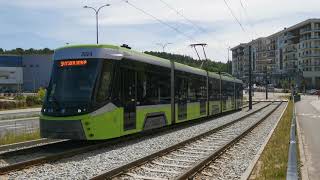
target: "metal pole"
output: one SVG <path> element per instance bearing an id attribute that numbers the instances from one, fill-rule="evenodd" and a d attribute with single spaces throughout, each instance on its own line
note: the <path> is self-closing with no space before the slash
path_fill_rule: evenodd
<path id="1" fill-rule="evenodd" d="M 266 70 L 265 78 L 266 88 L 265 86 L 266 100 L 268 100 L 268 75 Z"/>
<path id="2" fill-rule="evenodd" d="M 98 11 L 96 11 L 96 43 L 98 44 L 99 43 L 98 40 Z"/>
<path id="3" fill-rule="evenodd" d="M 252 67 L 251 63 L 252 59 L 251 54 L 251 46 L 249 46 L 249 110 L 253 109 L 252 108 Z"/>
<path id="4" fill-rule="evenodd" d="M 99 33 L 98 26 L 98 14 L 99 12 L 103 7 L 110 6 L 110 4 L 106 4 L 106 5 L 101 6 L 97 9 L 89 6 L 85 6 L 82 8 L 86 8 L 93 9 L 95 13 L 96 17 L 96 42 L 98 45 L 99 41 L 98 37 L 99 39 L 98 34 Z"/>

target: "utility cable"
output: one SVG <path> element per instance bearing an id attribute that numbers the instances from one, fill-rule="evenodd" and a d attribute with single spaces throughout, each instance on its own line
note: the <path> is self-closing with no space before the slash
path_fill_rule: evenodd
<path id="1" fill-rule="evenodd" d="M 238 18 L 237 18 L 232 10 L 226 1 L 227 0 L 223 0 L 229 11 L 235 20 L 239 25 L 241 27 L 242 31 L 246 32 L 246 31 L 241 23 Z"/>
<path id="2" fill-rule="evenodd" d="M 163 0 L 158 0 L 160 1 L 168 8 L 175 12 L 177 14 L 181 17 L 187 22 L 192 25 L 197 29 L 202 32 L 206 32 L 206 30 L 198 25 L 196 24 L 185 16 L 180 12 L 177 10 L 172 6 Z"/>
<path id="3" fill-rule="evenodd" d="M 244 5 L 243 4 L 242 0 L 238 0 L 240 1 L 240 4 L 243 10 L 245 15 L 247 18 L 247 23 L 249 24 L 253 31 L 257 38 L 258 36 L 259 38 L 259 36 L 256 31 L 252 24 L 251 24 L 249 20 L 250 18 L 246 9 Z"/>
<path id="4" fill-rule="evenodd" d="M 187 38 L 192 41 L 197 42 L 194 38 L 181 31 L 177 28 L 173 26 L 158 18 L 142 9 L 129 2 L 128 0 L 121 0 L 123 1 L 132 7 L 138 10 L 144 14 L 151 17 L 160 23 L 163 24 L 173 30 Z"/>

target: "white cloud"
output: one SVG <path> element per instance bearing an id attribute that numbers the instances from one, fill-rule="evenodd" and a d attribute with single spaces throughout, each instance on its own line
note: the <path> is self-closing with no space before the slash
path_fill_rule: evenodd
<path id="1" fill-rule="evenodd" d="M 28 26 L 28 31 L 32 31 L 40 37 L 48 39 L 54 39 L 62 44 L 56 44 L 57 47 L 66 42 L 77 43 L 88 43 L 95 41 L 95 25 L 94 13 L 88 9 L 81 8 L 86 5 L 97 7 L 106 3 L 110 3 L 112 5 L 101 10 L 99 17 L 101 42 L 120 43 L 127 43 L 141 51 L 146 50 L 160 50 L 154 43 L 169 41 L 175 43 L 169 46 L 168 51 L 186 54 L 196 57 L 192 49 L 186 45 L 192 42 L 171 29 L 160 24 L 152 18 L 144 14 L 129 5 L 122 0 L 51 0 L 14 0 L 8 1 L 0 0 L 3 8 L 7 8 L 18 14 L 22 10 L 30 16 L 34 15 L 27 11 L 34 12 L 48 13 L 47 15 L 54 14 L 51 19 L 43 19 L 41 22 L 41 17 L 29 17 L 32 19 L 37 19 L 39 24 L 33 28 Z M 203 0 L 199 1 L 183 0 L 162 0 L 169 4 L 198 25 L 206 29 L 206 33 L 198 31 L 185 21 L 173 11 L 168 8 L 159 0 L 129 0 L 129 2 L 162 20 L 170 23 L 179 24 L 178 28 L 189 36 L 192 36 L 200 42 L 204 42 L 208 43 L 207 52 L 209 58 L 226 61 L 228 46 L 234 46 L 242 42 L 247 42 L 256 37 L 255 32 L 260 36 L 267 36 L 279 30 L 309 18 L 317 18 L 320 14 L 318 8 L 320 4 L 319 0 L 280 0 L 276 1 L 264 0 L 242 0 L 245 10 L 241 7 L 240 0 L 226 0 L 243 25 L 247 32 L 243 32 L 233 19 L 223 0 Z M 18 24 L 23 27 L 28 25 Z M 33 21 L 33 25 L 37 23 Z"/>

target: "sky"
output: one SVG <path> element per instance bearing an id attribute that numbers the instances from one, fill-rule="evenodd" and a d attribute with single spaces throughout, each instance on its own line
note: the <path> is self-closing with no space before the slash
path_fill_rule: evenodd
<path id="1" fill-rule="evenodd" d="M 96 43 L 95 15 L 93 10 L 83 8 L 83 6 L 99 7 L 108 3 L 110 6 L 102 8 L 99 14 L 99 43 L 116 45 L 127 44 L 135 50 L 140 51 L 163 51 L 157 43 L 172 43 L 165 48 L 166 52 L 188 55 L 197 58 L 196 53 L 189 45 L 193 43 L 207 43 L 206 52 L 210 60 L 226 62 L 228 58 L 228 47 L 233 47 L 241 43 L 250 41 L 258 37 L 268 36 L 285 28 L 310 18 L 320 18 L 320 0 L 201 0 L 128 0 L 129 4 L 124 0 L 9 0 L 0 0 L 0 23 L 0 48 L 6 49 L 23 48 L 43 48 L 47 47 L 53 49 L 70 44 L 92 44 Z M 225 2 L 228 4 L 234 15 L 242 25 L 242 29 L 226 6 Z M 205 58 L 200 48 L 199 49 L 201 58 Z"/>

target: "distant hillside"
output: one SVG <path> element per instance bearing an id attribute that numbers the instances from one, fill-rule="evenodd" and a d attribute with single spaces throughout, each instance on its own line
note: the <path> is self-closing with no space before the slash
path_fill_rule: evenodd
<path id="1" fill-rule="evenodd" d="M 229 72 L 228 69 L 228 63 L 216 62 L 210 60 L 206 61 L 202 60 L 197 60 L 192 58 L 192 57 L 184 55 L 174 54 L 164 52 L 160 52 L 146 51 L 144 53 L 159 57 L 171 60 L 194 67 L 200 68 L 202 62 L 204 62 L 203 67 L 203 69 L 213 72 L 225 72 L 230 73 L 230 70 L 231 68 L 229 64 Z"/>

